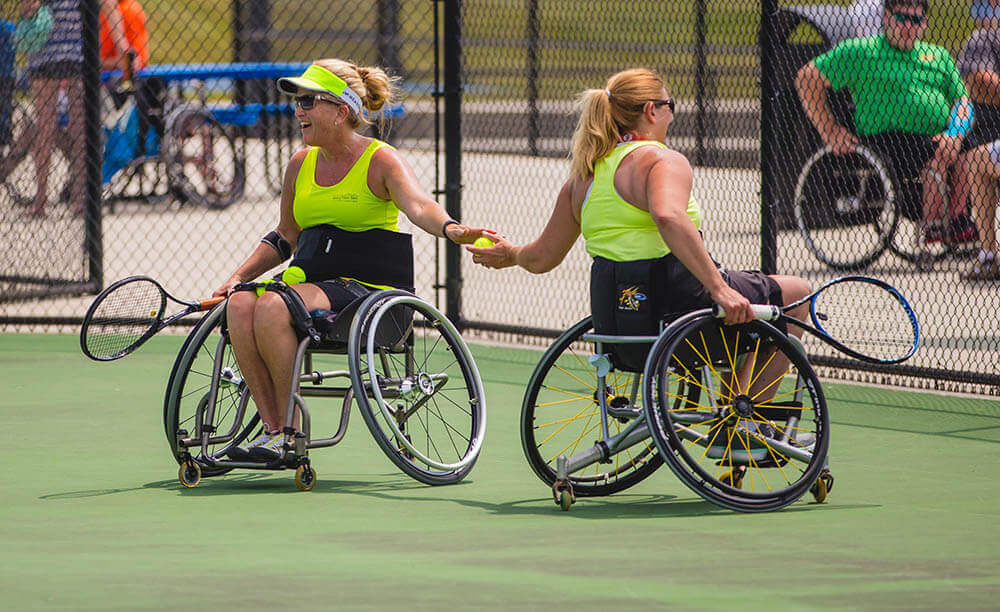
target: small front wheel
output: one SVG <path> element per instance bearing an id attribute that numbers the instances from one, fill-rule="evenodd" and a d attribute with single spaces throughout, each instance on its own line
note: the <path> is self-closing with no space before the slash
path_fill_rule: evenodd
<path id="1" fill-rule="evenodd" d="M 559 494 L 559 505 L 562 511 L 568 511 L 572 505 L 573 501 L 572 496 L 569 490 L 562 490 Z"/>
<path id="2" fill-rule="evenodd" d="M 201 479 L 201 469 L 197 462 L 192 459 L 188 459 L 180 464 L 178 472 L 178 477 L 181 484 L 188 488 L 192 488 L 198 485 Z"/>
<path id="3" fill-rule="evenodd" d="M 298 489 L 302 491 L 308 491 L 312 490 L 317 480 L 316 471 L 309 465 L 301 465 L 296 469 L 295 478 L 295 483 Z"/>

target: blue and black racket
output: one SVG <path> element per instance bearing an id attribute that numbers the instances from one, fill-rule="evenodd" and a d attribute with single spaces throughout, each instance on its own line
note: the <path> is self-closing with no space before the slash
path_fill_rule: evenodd
<path id="1" fill-rule="evenodd" d="M 903 362 L 914 354 L 919 344 L 919 325 L 916 314 L 904 296 L 895 288 L 881 280 L 862 276 L 846 276 L 828 282 L 806 297 L 792 304 L 781 307 L 770 305 L 753 305 L 756 318 L 769 321 L 781 320 L 801 328 L 847 355 L 870 363 L 893 364 Z M 808 302 L 812 326 L 785 314 L 790 310 Z M 717 316 L 724 316 L 722 309 L 716 305 L 714 310 Z"/>

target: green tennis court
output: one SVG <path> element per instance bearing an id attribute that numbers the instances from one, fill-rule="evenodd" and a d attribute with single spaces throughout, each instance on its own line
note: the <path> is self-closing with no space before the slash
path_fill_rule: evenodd
<path id="1" fill-rule="evenodd" d="M 291 472 L 235 472 L 188 489 L 181 486 L 162 431 L 162 394 L 181 337 L 156 338 L 132 357 L 108 365 L 86 361 L 73 336 L 0 334 L 0 381 L 5 439 L 0 538 L 0 589 L 7 609 L 449 609 L 822 609 L 981 609 L 995 607 L 1000 591 L 997 462 L 1000 457 L 1000 413 L 996 401 L 827 383 L 825 387 L 833 419 L 831 461 L 837 483 L 826 503 L 818 505 L 803 500 L 778 513 L 748 515 L 722 510 L 696 497 L 665 468 L 636 488 L 608 498 L 582 499 L 567 513 L 561 512 L 523 459 L 517 432 L 521 395 L 540 352 L 490 346 L 473 346 L 487 389 L 489 422 L 486 447 L 470 477 L 460 485 L 434 488 L 415 483 L 388 463 L 356 413 L 344 443 L 312 454 L 319 481 L 312 492 L 298 492 Z M 311 400 L 316 427 L 332 424 L 338 410 Z"/>

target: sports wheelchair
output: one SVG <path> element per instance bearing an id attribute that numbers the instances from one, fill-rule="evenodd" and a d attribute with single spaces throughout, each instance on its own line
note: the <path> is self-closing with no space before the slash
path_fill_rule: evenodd
<path id="1" fill-rule="evenodd" d="M 257 285 L 268 291 L 278 291 L 289 306 L 300 335 L 288 405 L 284 447 L 278 458 L 268 463 L 238 462 L 227 458 L 228 449 L 243 442 L 259 428 L 259 418 L 232 349 L 225 316 L 226 301 L 218 305 L 203 317 L 186 339 L 171 372 L 164 402 L 164 428 L 171 451 L 179 466 L 178 478 L 185 487 L 195 487 L 202 477 L 217 476 L 238 468 L 275 470 L 294 469 L 296 486 L 301 490 L 312 490 L 317 475 L 310 463 L 309 450 L 337 445 L 346 434 L 352 403 L 357 402 L 363 418 L 379 447 L 397 467 L 414 479 L 432 485 L 459 483 L 471 470 L 485 441 L 486 405 L 482 382 L 472 355 L 453 324 L 435 308 L 405 290 L 380 290 L 359 298 L 340 312 L 316 311 L 307 313 L 296 293 L 280 282 Z M 312 428 L 306 397 L 341 397 L 340 423 L 333 434 L 318 435 Z M 293 428 L 295 414 L 300 426 Z"/>
<path id="2" fill-rule="evenodd" d="M 595 334 L 593 317 L 585 318 L 560 335 L 545 353 L 532 374 L 521 410 L 521 436 L 524 453 L 536 475 L 552 488 L 554 500 L 565 511 L 580 497 L 609 495 L 640 483 L 666 462 L 683 483 L 710 502 L 736 511 L 755 512 L 777 510 L 810 492 L 817 502 L 823 502 L 835 481 L 828 467 L 829 419 L 822 388 L 797 339 L 762 320 L 727 327 L 707 308 L 677 317 L 655 335 Z M 779 353 L 790 363 L 774 376 L 767 368 Z"/>
<path id="3" fill-rule="evenodd" d="M 829 147 L 821 147 L 805 163 L 797 178 L 794 194 L 794 217 L 807 246 L 817 259 L 834 269 L 849 270 L 862 269 L 873 263 L 887 250 L 923 268 L 928 268 L 957 248 L 947 242 L 927 243 L 924 232 L 922 196 L 923 180 L 930 180 L 939 191 L 943 202 L 948 201 L 949 187 L 947 180 L 926 171 L 915 177 L 900 176 L 898 171 L 871 148 L 860 144 L 853 153 L 838 155 Z"/>

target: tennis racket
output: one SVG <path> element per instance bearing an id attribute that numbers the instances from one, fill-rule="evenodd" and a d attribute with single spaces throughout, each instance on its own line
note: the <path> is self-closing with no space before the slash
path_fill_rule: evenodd
<path id="1" fill-rule="evenodd" d="M 914 354 L 919 344 L 919 324 L 914 311 L 904 296 L 895 288 L 881 280 L 862 276 L 847 276 L 827 282 L 813 293 L 794 303 L 780 308 L 773 305 L 752 305 L 756 318 L 768 321 L 780 320 L 796 325 L 847 355 L 870 363 L 893 364 L 904 361 Z M 812 326 L 784 313 L 808 302 Z M 717 305 L 713 309 L 717 317 L 725 316 L 722 308 Z"/>
<path id="2" fill-rule="evenodd" d="M 223 301 L 225 297 L 216 297 L 194 302 L 180 300 L 170 295 L 154 280 L 145 276 L 133 276 L 115 282 L 99 294 L 90 306 L 83 320 L 80 338 L 82 351 L 87 357 L 99 361 L 111 361 L 128 355 L 165 327 L 191 313 L 207 310 Z M 165 319 L 168 299 L 183 306 L 183 309 Z"/>

